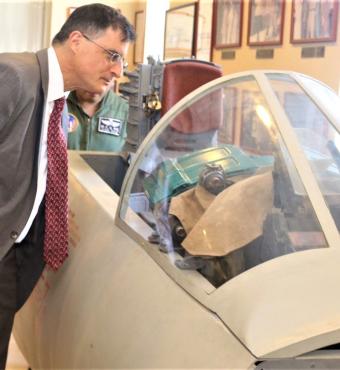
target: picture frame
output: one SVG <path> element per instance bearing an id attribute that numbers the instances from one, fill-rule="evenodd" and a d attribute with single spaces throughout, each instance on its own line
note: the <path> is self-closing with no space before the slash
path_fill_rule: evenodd
<path id="1" fill-rule="evenodd" d="M 285 0 L 249 0 L 249 9 L 248 32 L 247 42 L 249 46 L 268 46 L 281 45 L 283 40 L 283 34 L 285 6 Z"/>
<path id="2" fill-rule="evenodd" d="M 136 39 L 134 44 L 133 59 L 134 64 L 143 63 L 144 55 L 144 49 L 145 27 L 145 12 L 143 10 L 135 12 L 135 23 Z"/>
<path id="3" fill-rule="evenodd" d="M 214 0 L 213 9 L 213 47 L 216 49 L 233 48 L 240 47 L 242 42 L 242 30 L 243 8 L 243 0 Z"/>
<path id="4" fill-rule="evenodd" d="M 336 42 L 338 16 L 339 0 L 315 0 L 311 1 L 293 0 L 292 7 L 291 30 L 291 43 L 295 44 L 302 43 L 331 42 Z"/>
<path id="5" fill-rule="evenodd" d="M 169 60 L 171 59 L 196 57 L 196 44 L 197 22 L 197 11 L 198 3 L 195 2 L 172 8 L 166 11 L 165 31 L 164 42 L 164 60 Z"/>

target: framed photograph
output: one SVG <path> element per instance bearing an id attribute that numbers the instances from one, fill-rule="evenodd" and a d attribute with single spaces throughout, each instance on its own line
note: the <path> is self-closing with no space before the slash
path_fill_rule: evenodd
<path id="1" fill-rule="evenodd" d="M 293 0 L 291 27 L 291 43 L 331 42 L 332 41 L 336 41 L 337 28 L 338 12 L 338 0 Z"/>
<path id="2" fill-rule="evenodd" d="M 283 37 L 284 11 L 284 0 L 250 0 L 249 5 L 248 41 L 248 45 L 253 46 L 260 46 L 281 45 Z"/>
<path id="3" fill-rule="evenodd" d="M 213 13 L 213 47 L 217 49 L 229 48 L 233 48 L 241 46 L 242 34 L 243 0 L 214 0 Z"/>
<path id="4" fill-rule="evenodd" d="M 135 21 L 136 39 L 134 45 L 133 61 L 135 64 L 142 63 L 143 63 L 144 51 L 144 47 L 145 25 L 145 12 L 143 11 L 137 11 L 135 14 Z"/>
<path id="5" fill-rule="evenodd" d="M 191 3 L 185 5 L 170 9 L 166 13 L 165 31 L 164 52 L 164 60 L 180 58 L 191 58 L 192 56 L 196 56 L 196 41 L 197 19 L 197 3 Z"/>

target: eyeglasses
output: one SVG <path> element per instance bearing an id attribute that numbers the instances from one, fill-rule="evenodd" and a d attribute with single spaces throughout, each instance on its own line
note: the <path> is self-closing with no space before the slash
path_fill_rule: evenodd
<path id="1" fill-rule="evenodd" d="M 90 42 L 91 42 L 106 52 L 109 62 L 113 64 L 118 64 L 119 62 L 122 66 L 124 70 L 125 69 L 128 67 L 128 63 L 124 60 L 123 56 L 117 52 L 114 52 L 107 49 L 102 46 L 90 38 L 86 35 L 82 33 L 82 36 L 87 40 Z"/>

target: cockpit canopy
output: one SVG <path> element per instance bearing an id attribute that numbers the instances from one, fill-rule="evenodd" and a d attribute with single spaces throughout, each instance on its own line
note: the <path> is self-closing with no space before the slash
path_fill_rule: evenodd
<path id="1" fill-rule="evenodd" d="M 330 246 L 329 228 L 340 228 L 340 140 L 338 130 L 340 119 L 338 96 L 326 86 L 306 76 L 296 73 L 255 71 L 218 79 L 207 84 L 187 96 L 165 115 L 155 127 L 137 153 L 125 185 L 120 205 L 119 216 L 125 225 L 132 230 L 134 235 L 166 269 L 167 264 L 178 271 L 195 271 L 216 288 L 245 271 L 272 259 L 291 253 Z"/>

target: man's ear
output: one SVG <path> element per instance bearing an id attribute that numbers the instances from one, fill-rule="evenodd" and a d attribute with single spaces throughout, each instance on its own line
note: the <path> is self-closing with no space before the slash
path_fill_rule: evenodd
<path id="1" fill-rule="evenodd" d="M 84 38 L 82 35 L 80 31 L 72 31 L 69 36 L 68 39 L 69 44 L 71 49 L 75 52 L 77 52 L 82 45 Z"/>

